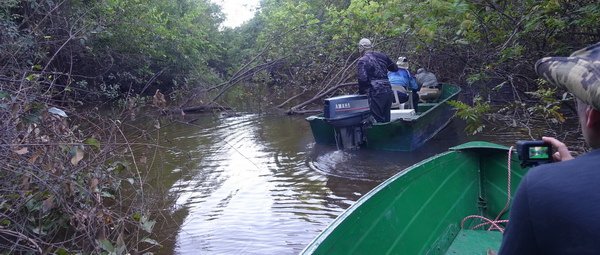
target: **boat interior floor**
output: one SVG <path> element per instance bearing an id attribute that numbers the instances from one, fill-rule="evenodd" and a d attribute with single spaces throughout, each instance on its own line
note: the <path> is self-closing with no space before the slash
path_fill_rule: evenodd
<path id="1" fill-rule="evenodd" d="M 446 253 L 447 255 L 462 254 L 460 255 L 474 254 L 496 254 L 498 251 L 501 244 L 502 238 L 502 233 L 498 231 L 475 230 L 461 229 L 449 248 Z"/>

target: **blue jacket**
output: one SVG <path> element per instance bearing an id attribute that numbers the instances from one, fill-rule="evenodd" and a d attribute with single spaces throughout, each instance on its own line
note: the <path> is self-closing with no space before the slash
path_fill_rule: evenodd
<path id="1" fill-rule="evenodd" d="M 405 69 L 399 68 L 398 71 L 393 72 L 389 71 L 387 75 L 389 80 L 392 85 L 401 85 L 408 89 L 413 90 L 418 90 L 420 89 L 416 82 L 415 78 Z"/>

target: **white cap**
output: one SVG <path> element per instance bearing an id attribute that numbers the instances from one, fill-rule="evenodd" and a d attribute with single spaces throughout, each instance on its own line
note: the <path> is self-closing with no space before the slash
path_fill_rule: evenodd
<path id="1" fill-rule="evenodd" d="M 399 57 L 396 63 L 399 68 L 408 69 L 409 65 L 408 64 L 408 59 L 406 57 L 400 56 L 402 57 Z"/>
<path id="2" fill-rule="evenodd" d="M 359 49 L 362 50 L 370 49 L 372 48 L 372 44 L 370 40 L 366 38 L 362 38 L 359 42 Z"/>

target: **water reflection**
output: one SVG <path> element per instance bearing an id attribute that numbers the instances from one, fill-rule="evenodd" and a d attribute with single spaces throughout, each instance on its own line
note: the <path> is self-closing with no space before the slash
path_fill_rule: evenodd
<path id="1" fill-rule="evenodd" d="M 295 117 L 246 114 L 240 116 L 224 117 L 209 115 L 191 116 L 196 119 L 192 124 L 173 123 L 160 129 L 161 145 L 171 148 L 161 153 L 154 171 L 149 176 L 152 196 L 158 201 L 156 211 L 164 214 L 157 226 L 163 236 L 159 239 L 164 245 L 161 254 L 297 254 L 338 215 L 366 193 L 384 180 L 411 165 L 466 140 L 462 133 L 462 127 L 454 122 L 419 150 L 412 152 L 354 151 L 337 151 L 335 147 L 314 144 L 308 125 L 303 118 Z"/>

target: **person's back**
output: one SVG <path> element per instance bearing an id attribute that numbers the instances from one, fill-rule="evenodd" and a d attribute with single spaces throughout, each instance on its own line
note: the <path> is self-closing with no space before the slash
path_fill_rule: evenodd
<path id="1" fill-rule="evenodd" d="M 388 56 L 382 53 L 373 51 L 371 41 L 363 37 L 359 42 L 359 49 L 364 55 L 357 61 L 357 76 L 359 91 L 360 94 L 368 94 L 369 106 L 372 117 L 378 122 L 390 122 L 390 110 L 394 96 L 387 75 L 387 71 L 396 71 L 398 68 Z"/>
<path id="2" fill-rule="evenodd" d="M 438 82 L 437 77 L 433 73 L 428 71 L 423 68 L 419 68 L 415 76 L 416 81 L 419 86 L 420 87 L 424 87 L 433 88 L 438 86 Z"/>
<path id="3" fill-rule="evenodd" d="M 408 90 L 414 90 L 419 88 L 415 85 L 417 84 L 413 82 L 413 78 L 407 70 L 399 67 L 398 71 L 394 72 L 388 72 L 388 76 L 389 80 L 392 85 L 401 86 L 405 87 Z"/>
<path id="4" fill-rule="evenodd" d="M 367 90 L 371 88 L 370 83 L 377 80 L 384 80 L 388 81 L 388 77 L 387 75 L 390 63 L 385 60 L 390 59 L 384 54 L 379 52 L 373 51 L 366 52 L 357 62 L 358 68 L 359 89 L 361 89 L 361 84 L 363 84 L 362 91 Z M 366 81 L 362 83 L 361 81 Z"/>
<path id="5" fill-rule="evenodd" d="M 511 210 L 511 218 L 528 219 L 515 226 L 509 222 L 500 254 L 600 254 L 600 191 L 598 186 L 600 182 L 600 150 L 595 150 L 572 160 L 539 166 L 531 170 L 522 181 L 519 196 L 513 203 Z"/>
<path id="6" fill-rule="evenodd" d="M 421 88 L 419 93 L 420 99 L 426 102 L 434 102 L 438 99 L 441 94 L 441 89 L 438 83 L 437 77 L 431 72 L 427 71 L 423 68 L 419 68 L 415 76 L 416 82 L 419 88 Z"/>

